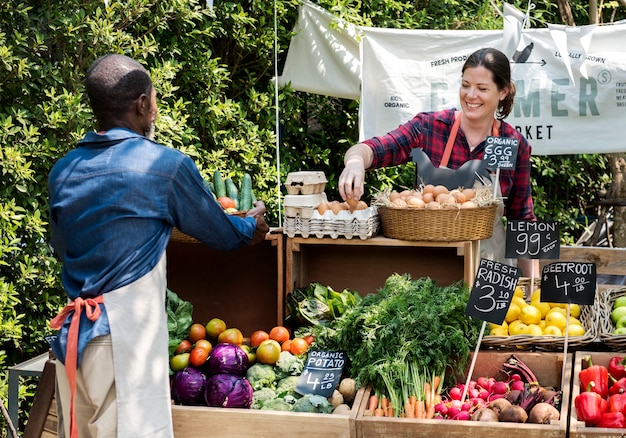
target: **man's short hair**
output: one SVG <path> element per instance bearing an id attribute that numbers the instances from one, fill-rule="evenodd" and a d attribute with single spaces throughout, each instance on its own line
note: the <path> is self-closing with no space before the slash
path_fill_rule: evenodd
<path id="1" fill-rule="evenodd" d="M 153 86 L 148 71 L 138 62 L 126 56 L 117 54 L 109 54 L 99 58 L 88 68 L 86 79 L 86 88 L 92 109 L 96 117 L 99 121 L 115 119 L 128 110 L 132 102 L 143 94 L 150 95 Z"/>

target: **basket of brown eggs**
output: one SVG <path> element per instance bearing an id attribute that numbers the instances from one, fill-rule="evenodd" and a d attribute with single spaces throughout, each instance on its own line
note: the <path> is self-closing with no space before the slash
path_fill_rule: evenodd
<path id="1" fill-rule="evenodd" d="M 448 189 L 446 186 L 429 184 L 413 190 L 409 189 L 399 191 L 390 189 L 376 193 L 372 204 L 378 206 L 383 236 L 390 238 L 415 241 L 445 241 L 449 242 L 487 239 L 492 236 L 495 218 L 501 199 L 494 197 L 490 187 Z"/>

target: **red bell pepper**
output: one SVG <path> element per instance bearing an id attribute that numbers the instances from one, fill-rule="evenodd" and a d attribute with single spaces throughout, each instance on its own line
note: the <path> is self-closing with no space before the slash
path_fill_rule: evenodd
<path id="1" fill-rule="evenodd" d="M 602 397 L 600 407 L 601 405 L 601 411 L 602 413 L 606 413 L 609 412 L 609 404 L 608 399 L 605 399 L 603 398 Z"/>
<path id="2" fill-rule="evenodd" d="M 609 374 L 617 380 L 621 379 L 626 377 L 626 358 L 624 358 L 619 356 L 615 356 L 610 359 L 608 368 Z"/>
<path id="3" fill-rule="evenodd" d="M 611 382 L 612 382 L 610 387 L 609 388 L 609 395 L 620 394 L 626 393 L 626 377 L 623 377 L 618 380 L 614 380 L 613 376 L 609 375 L 609 378 Z"/>
<path id="4" fill-rule="evenodd" d="M 626 394 L 614 394 L 609 397 L 609 412 L 619 412 L 626 413 Z"/>
<path id="5" fill-rule="evenodd" d="M 626 428 L 626 418 L 623 413 L 619 412 L 610 412 L 608 413 L 603 413 L 599 422 L 596 427 L 607 428 Z"/>
<path id="6" fill-rule="evenodd" d="M 587 363 L 588 367 L 579 373 L 579 377 L 581 388 L 591 388 L 591 391 L 598 393 L 603 398 L 607 398 L 609 393 L 608 390 L 608 371 L 607 367 L 600 365 L 593 365 L 592 363 L 591 356 L 588 355 L 583 358 Z"/>
<path id="7" fill-rule="evenodd" d="M 592 391 L 591 390 L 591 385 L 589 385 L 586 391 L 580 393 L 574 400 L 576 413 L 579 420 L 584 421 L 586 426 L 594 426 L 598 424 L 602 417 L 601 403 L 603 399 L 600 395 Z"/>

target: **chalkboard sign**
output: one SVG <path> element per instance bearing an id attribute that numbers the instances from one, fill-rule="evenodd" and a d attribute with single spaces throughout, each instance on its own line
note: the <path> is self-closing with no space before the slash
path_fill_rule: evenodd
<path id="1" fill-rule="evenodd" d="M 346 361 L 345 351 L 328 351 L 310 350 L 302 373 L 295 388 L 296 392 L 302 395 L 307 394 L 312 394 L 321 395 L 325 397 L 330 397 L 340 381 Z"/>
<path id="2" fill-rule="evenodd" d="M 511 170 L 515 168 L 518 146 L 519 148 L 519 140 L 515 138 L 500 137 L 494 136 L 488 136 L 486 139 L 485 149 L 483 161 L 488 169 L 502 169 Z"/>
<path id="3" fill-rule="evenodd" d="M 595 263 L 578 262 L 554 262 L 543 267 L 541 281 L 541 295 L 542 301 L 561 303 L 571 303 L 587 305 L 594 305 L 596 286 L 596 267 Z"/>
<path id="4" fill-rule="evenodd" d="M 480 262 L 471 293 L 466 308 L 465 315 L 500 325 L 504 320 L 514 293 L 520 273 L 520 269 L 512 266 L 489 260 L 482 258 Z"/>
<path id="5" fill-rule="evenodd" d="M 558 259 L 560 256 L 560 224 L 555 221 L 531 221 L 509 220 L 507 223 L 506 238 L 505 257 L 513 259 L 523 258 L 542 259 Z"/>

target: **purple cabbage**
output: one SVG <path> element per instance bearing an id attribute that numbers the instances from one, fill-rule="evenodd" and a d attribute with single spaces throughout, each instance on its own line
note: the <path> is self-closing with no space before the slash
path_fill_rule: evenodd
<path id="1" fill-rule="evenodd" d="M 216 407 L 237 408 L 249 408 L 253 400 L 253 388 L 247 379 L 230 374 L 217 374 L 208 378 L 205 388 L 205 401 L 208 406 Z"/>
<path id="2" fill-rule="evenodd" d="M 249 361 L 247 352 L 237 345 L 225 343 L 221 343 L 213 347 L 205 364 L 205 368 L 208 375 L 223 374 L 231 374 L 237 376 L 244 376 L 247 370 Z"/>
<path id="3" fill-rule="evenodd" d="M 180 371 L 176 372 L 172 379 L 172 398 L 175 403 L 186 405 L 196 405 L 203 404 L 204 400 L 203 399 L 207 378 L 205 374 L 197 368 L 188 367 Z"/>

